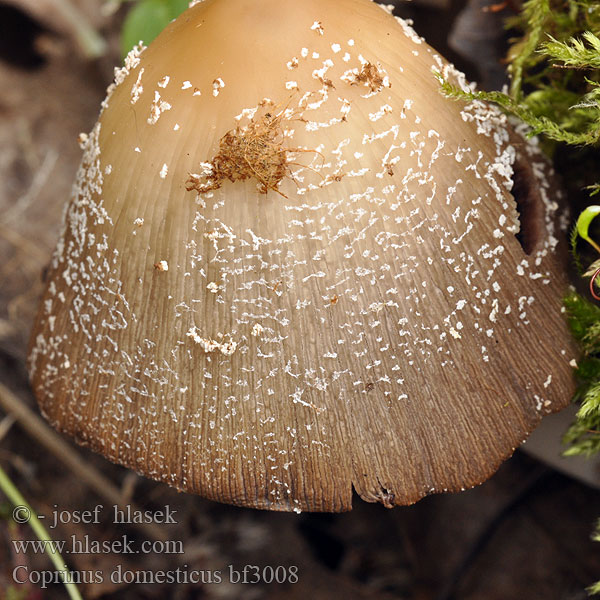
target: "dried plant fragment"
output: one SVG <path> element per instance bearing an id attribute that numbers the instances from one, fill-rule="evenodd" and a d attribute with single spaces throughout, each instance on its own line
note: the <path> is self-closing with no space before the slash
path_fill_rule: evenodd
<path id="1" fill-rule="evenodd" d="M 191 174 L 186 183 L 186 189 L 204 193 L 221 188 L 224 180 L 234 182 L 254 178 L 258 181 L 258 191 L 265 195 L 269 189 L 287 197 L 277 187 L 286 176 L 292 178 L 290 167 L 290 154 L 301 152 L 313 152 L 307 149 L 284 147 L 285 135 L 282 123 L 302 119 L 291 109 L 283 109 L 275 114 L 267 107 L 275 105 L 270 101 L 261 103 L 265 110 L 264 114 L 253 116 L 248 124 L 228 131 L 220 140 L 219 151 L 211 161 L 203 163 L 203 174 Z"/>
<path id="2" fill-rule="evenodd" d="M 326 87 L 331 89 L 335 89 L 335 85 L 333 84 L 332 80 L 328 78 L 318 77 L 318 80 Z"/>
<path id="3" fill-rule="evenodd" d="M 357 74 L 354 74 L 354 80 L 350 82 L 353 85 L 363 84 L 369 87 L 371 92 L 379 92 L 384 87 L 392 87 L 387 77 L 377 66 L 370 62 L 367 62 L 363 64 L 361 71 Z"/>

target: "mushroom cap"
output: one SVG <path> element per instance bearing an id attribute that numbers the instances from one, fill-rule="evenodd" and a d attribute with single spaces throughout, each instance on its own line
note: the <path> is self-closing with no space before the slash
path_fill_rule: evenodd
<path id="1" fill-rule="evenodd" d="M 183 490 L 232 504 L 280 510 L 344 511 L 351 508 L 352 487 L 364 499 L 389 506 L 412 503 L 430 493 L 461 490 L 486 480 L 546 414 L 568 405 L 573 386 L 570 362 L 575 353 L 560 309 L 564 283 L 556 190 L 538 151 L 515 132 L 496 109 L 477 101 L 465 106 L 443 98 L 432 68 L 465 86 L 465 80 L 404 24 L 368 0 L 204 0 L 181 15 L 146 49 L 134 48 L 110 89 L 98 122 L 84 143 L 84 154 L 32 336 L 29 364 L 33 387 L 43 413 L 54 426 L 116 462 Z"/>

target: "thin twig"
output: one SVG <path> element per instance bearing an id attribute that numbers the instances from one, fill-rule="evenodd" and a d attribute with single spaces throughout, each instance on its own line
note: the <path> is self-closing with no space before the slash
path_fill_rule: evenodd
<path id="1" fill-rule="evenodd" d="M 598 296 L 595 292 L 594 286 L 598 277 L 600 273 L 600 268 L 594 272 L 594 273 L 591 278 L 589 286 L 590 292 L 594 299 L 599 300 L 600 300 L 600 296 Z"/>
<path id="2" fill-rule="evenodd" d="M 4 226 L 0 221 L 0 236 L 5 240 L 15 247 L 27 254 L 30 258 L 34 259 L 44 265 L 49 259 L 47 250 L 43 250 L 40 246 L 14 229 Z"/>
<path id="3" fill-rule="evenodd" d="M 83 459 L 71 446 L 52 429 L 20 399 L 13 394 L 7 387 L 0 383 L 0 406 L 9 414 L 13 415 L 24 429 L 39 443 L 51 452 L 62 462 L 84 483 L 101 497 L 123 509 L 129 505 L 134 512 L 137 508 L 128 502 L 118 487 Z M 146 533 L 149 537 L 160 540 L 169 539 L 163 529 L 152 523 L 135 524 Z"/>
<path id="4" fill-rule="evenodd" d="M 6 436 L 16 421 L 16 418 L 12 415 L 9 414 L 3 418 L 0 422 L 0 441 Z"/>
<path id="5" fill-rule="evenodd" d="M 106 42 L 90 24 L 82 13 L 73 4 L 71 0 L 53 0 L 56 9 L 71 27 L 80 46 L 87 57 L 92 59 L 103 55 L 106 51 L 107 46 Z"/>
<path id="6" fill-rule="evenodd" d="M 54 150 L 49 150 L 44 157 L 43 161 L 36 170 L 32 181 L 26 192 L 7 210 L 5 210 L 0 218 L 0 224 L 9 226 L 16 221 L 16 219 L 22 217 L 23 212 L 30 206 L 47 183 L 56 165 L 58 158 L 58 152 Z"/>
<path id="7" fill-rule="evenodd" d="M 447 580 L 441 592 L 436 596 L 436 600 L 455 600 L 461 582 L 469 571 L 473 563 L 485 548 L 502 523 L 538 486 L 542 480 L 553 471 L 546 467 L 539 467 L 532 474 L 516 491 L 505 504 L 501 505 L 491 518 L 484 526 L 480 533 L 466 552 L 458 565 Z"/>
<path id="8" fill-rule="evenodd" d="M 18 522 L 28 522 L 30 526 L 40 541 L 46 542 L 45 546 L 47 554 L 59 573 L 65 587 L 71 600 L 83 600 L 77 587 L 71 580 L 71 573 L 67 570 L 63 559 L 50 535 L 42 524 L 37 515 L 1 467 L 0 468 L 0 488 L 14 506 L 18 513 L 24 520 Z M 13 510 L 13 515 L 17 514 Z"/>

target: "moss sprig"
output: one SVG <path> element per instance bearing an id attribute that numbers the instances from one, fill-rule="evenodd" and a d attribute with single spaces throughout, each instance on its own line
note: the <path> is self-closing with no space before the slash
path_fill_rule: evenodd
<path id="1" fill-rule="evenodd" d="M 580 404 L 576 420 L 571 426 L 564 437 L 564 442 L 569 446 L 564 455 L 569 456 L 581 455 L 590 456 L 600 451 L 600 307 L 577 294 L 571 294 L 565 300 L 570 330 L 582 349 L 582 355 L 578 363 L 575 374 L 578 384 L 575 398 Z"/>
<path id="2" fill-rule="evenodd" d="M 442 90 L 447 97 L 469 101 L 477 100 L 496 104 L 506 112 L 515 116 L 530 126 L 529 136 L 543 135 L 550 140 L 576 146 L 586 146 L 600 144 L 600 105 L 596 102 L 593 107 L 569 103 L 567 98 L 576 99 L 571 95 L 564 93 L 561 104 L 566 107 L 560 115 L 554 115 L 554 119 L 546 113 L 557 110 L 557 106 L 554 100 L 559 94 L 553 92 L 551 101 L 548 94 L 543 92 L 532 94 L 528 100 L 519 102 L 506 93 L 495 91 L 465 91 L 459 87 L 444 80 L 441 84 Z M 594 111 L 593 115 L 587 114 L 590 108 Z M 552 107 L 546 106 L 552 102 Z"/>
<path id="3" fill-rule="evenodd" d="M 596 69 L 600 68 L 600 40 L 592 31 L 586 31 L 582 34 L 582 38 L 572 38 L 565 42 L 561 42 L 550 36 L 550 41 L 544 43 L 542 46 L 543 53 L 551 59 L 562 63 L 563 66 L 578 69 Z"/>

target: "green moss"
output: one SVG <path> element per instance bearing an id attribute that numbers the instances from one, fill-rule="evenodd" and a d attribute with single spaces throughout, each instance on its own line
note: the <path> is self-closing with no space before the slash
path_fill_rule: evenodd
<path id="1" fill-rule="evenodd" d="M 578 384 L 575 400 L 580 402 L 577 418 L 564 436 L 564 441 L 568 446 L 565 455 L 581 455 L 590 456 L 600 451 L 600 308 L 576 293 L 565 298 L 565 305 L 572 334 L 579 343 L 582 350 L 582 354 L 575 372 Z"/>
<path id="2" fill-rule="evenodd" d="M 547 140 L 576 146 L 597 146 L 600 142 L 600 40 L 600 2 L 587 0 L 563 2 L 552 0 L 527 0 L 519 16 L 508 19 L 508 27 L 522 34 L 514 39 L 508 55 L 511 84 L 509 93 L 491 92 L 466 93 L 445 82 L 442 89 L 449 96 L 466 100 L 478 99 L 495 103 L 530 125 L 532 135 L 541 135 Z"/>

